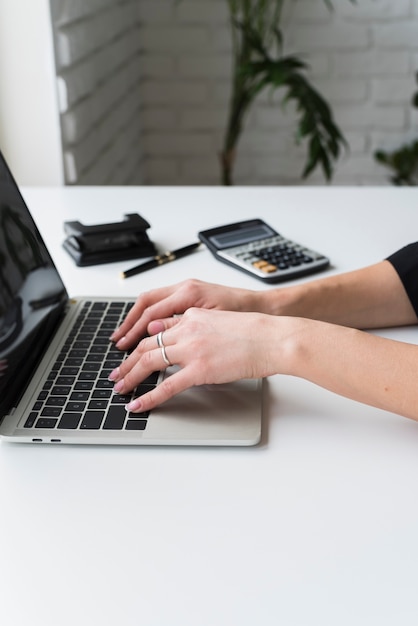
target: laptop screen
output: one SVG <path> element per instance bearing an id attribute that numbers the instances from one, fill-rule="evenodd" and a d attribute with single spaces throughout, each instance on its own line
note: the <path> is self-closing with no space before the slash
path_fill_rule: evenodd
<path id="1" fill-rule="evenodd" d="M 67 294 L 64 286 L 3 157 L 0 152 L 0 421 L 15 404 L 24 391 L 30 377 L 46 346 L 52 337 L 67 301 Z"/>

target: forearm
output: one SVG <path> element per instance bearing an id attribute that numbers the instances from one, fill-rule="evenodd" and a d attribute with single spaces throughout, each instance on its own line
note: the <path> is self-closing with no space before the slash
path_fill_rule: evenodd
<path id="1" fill-rule="evenodd" d="M 191 386 L 206 384 L 221 384 L 244 378 L 259 378 L 279 374 L 301 377 L 344 397 L 418 420 L 418 387 L 415 382 L 418 369 L 418 346 L 399 342 L 372 335 L 364 331 L 301 317 L 269 315 L 190 308 L 182 316 L 168 319 L 164 332 L 164 346 L 167 358 L 179 368 L 154 389 L 129 404 L 129 410 L 138 411 L 149 410 Z M 115 383 L 115 391 L 124 394 L 133 389 L 151 373 L 165 365 L 156 336 L 151 336 L 142 340 L 126 360 L 109 375 Z"/>
<path id="2" fill-rule="evenodd" d="M 288 336 L 286 357 L 287 363 L 287 373 L 306 379 L 345 397 L 414 419 L 418 421 L 418 388 L 416 384 L 416 374 L 418 370 L 418 346 L 391 340 L 371 335 L 366 332 L 340 326 L 309 320 L 292 318 L 293 331 Z"/>
<path id="3" fill-rule="evenodd" d="M 264 305 L 264 312 L 276 315 L 286 315 L 310 318 L 356 328 L 374 328 L 407 325 L 417 323 L 417 317 L 396 271 L 387 260 L 374 265 L 355 271 L 328 277 L 294 286 L 277 289 L 263 293 Z"/>

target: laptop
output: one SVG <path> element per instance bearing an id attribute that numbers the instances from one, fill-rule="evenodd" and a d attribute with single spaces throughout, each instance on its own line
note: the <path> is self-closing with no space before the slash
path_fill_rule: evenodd
<path id="1" fill-rule="evenodd" d="M 0 152 L 0 437 L 11 442 L 62 444 L 251 446 L 260 442 L 262 414 L 262 380 L 244 380 L 229 384 L 193 387 L 148 413 L 127 413 L 125 406 L 131 398 L 146 392 L 173 373 L 174 368 L 152 374 L 136 388 L 133 395 L 124 396 L 115 393 L 107 375 L 126 357 L 108 339 L 133 304 L 133 300 L 105 297 L 70 297 L 2 154 Z"/>

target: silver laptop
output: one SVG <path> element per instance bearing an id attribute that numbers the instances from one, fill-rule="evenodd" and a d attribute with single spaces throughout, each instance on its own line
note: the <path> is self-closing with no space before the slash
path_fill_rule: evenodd
<path id="1" fill-rule="evenodd" d="M 246 446 L 258 444 L 261 434 L 262 400 L 262 380 L 245 380 L 225 385 L 195 387 L 177 396 L 149 413 L 127 413 L 125 406 L 132 396 L 116 395 L 107 376 L 125 356 L 108 340 L 112 332 L 120 323 L 134 302 L 115 298 L 70 298 L 57 270 L 3 157 L 0 152 L 0 436 L 7 441 L 32 443 L 77 444 L 170 445 Z M 134 396 L 144 393 L 173 372 L 173 367 L 163 372 L 155 372 L 136 388 Z"/>

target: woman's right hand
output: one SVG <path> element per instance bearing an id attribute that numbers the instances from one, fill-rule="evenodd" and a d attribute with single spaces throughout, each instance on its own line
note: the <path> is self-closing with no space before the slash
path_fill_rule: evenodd
<path id="1" fill-rule="evenodd" d="M 130 411 L 148 411 L 184 390 L 197 385 L 229 383 L 243 378 L 259 378 L 279 373 L 289 373 L 290 369 L 294 337 L 299 327 L 299 320 L 260 314 L 210 310 L 191 307 L 179 318 L 166 319 L 168 327 L 159 337 L 153 336 L 143 339 L 126 359 L 110 374 L 109 379 L 115 383 L 114 391 L 121 394 L 128 394 L 152 372 L 167 368 L 167 364 L 177 365 L 176 369 L 151 391 L 134 399 L 126 408 Z"/>

